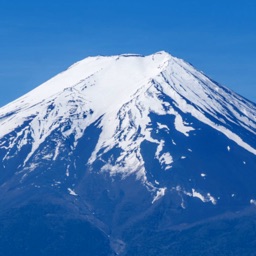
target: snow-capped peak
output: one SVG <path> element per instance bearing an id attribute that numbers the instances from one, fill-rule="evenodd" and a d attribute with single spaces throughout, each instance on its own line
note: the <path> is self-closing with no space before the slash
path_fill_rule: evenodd
<path id="1" fill-rule="evenodd" d="M 255 105 L 227 89 L 215 83 L 188 63 L 163 51 L 147 56 L 128 54 L 106 57 L 102 56 L 90 57 L 76 63 L 66 70 L 36 88 L 22 97 L 0 109 L 0 139 L 21 126 L 19 148 L 32 141 L 32 147 L 23 164 L 27 163 L 46 138 L 57 129 L 62 129 L 63 136 L 69 137 L 72 133 L 75 139 L 73 144 L 74 148 L 78 140 L 83 136 L 84 130 L 97 120 L 99 120 L 98 126 L 101 130 L 101 134 L 88 163 L 91 164 L 103 154 L 118 146 L 122 152 L 115 161 L 106 162 L 102 168 L 112 173 L 121 172 L 126 175 L 136 171 L 140 177 L 144 177 L 145 171 L 140 146 L 142 142 L 146 140 L 158 144 L 158 152 L 155 156 L 166 169 L 171 168 L 172 162 L 172 157 L 169 152 L 161 152 L 163 142 L 155 139 L 151 133 L 151 121 L 150 114 L 154 113 L 161 116 L 173 116 L 176 130 L 187 137 L 196 129 L 191 123 L 187 123 L 183 116 L 188 115 L 220 132 L 246 150 L 256 155 L 256 149 L 250 143 L 247 136 L 236 132 L 236 126 L 241 126 L 250 134 L 256 134 L 256 126 L 255 117 L 256 109 Z M 17 142 L 17 138 L 9 140 L 5 147 L 9 149 Z M 6 157 L 10 155 L 9 150 Z"/>

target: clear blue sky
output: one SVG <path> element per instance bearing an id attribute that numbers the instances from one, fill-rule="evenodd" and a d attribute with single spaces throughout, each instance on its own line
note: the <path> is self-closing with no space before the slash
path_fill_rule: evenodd
<path id="1" fill-rule="evenodd" d="M 65 69 L 73 63 L 90 55 L 110 55 L 124 53 L 133 53 L 150 54 L 160 50 L 164 50 L 191 63 L 215 80 L 248 98 L 256 103 L 256 0 L 233 1 L 227 0 L 154 0 L 69 0 L 38 0 L 0 0 L 0 107 L 28 91 Z"/>

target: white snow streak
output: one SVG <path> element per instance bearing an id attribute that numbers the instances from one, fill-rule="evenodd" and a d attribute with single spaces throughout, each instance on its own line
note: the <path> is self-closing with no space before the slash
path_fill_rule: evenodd
<path id="1" fill-rule="evenodd" d="M 165 187 L 166 188 L 161 188 L 157 191 L 156 195 L 153 200 L 152 203 L 152 204 L 156 202 L 158 200 L 165 195 L 165 192 L 167 188 Z"/>
<path id="2" fill-rule="evenodd" d="M 217 200 L 209 193 L 208 193 L 205 195 L 203 195 L 197 191 L 193 188 L 192 189 L 192 193 L 184 191 L 182 192 L 188 196 L 200 199 L 201 201 L 205 203 L 210 202 L 215 205 L 216 203 L 217 205 Z"/>
<path id="3" fill-rule="evenodd" d="M 195 130 L 193 127 L 185 126 L 184 122 L 183 121 L 181 116 L 179 115 L 177 115 L 175 119 L 175 124 L 174 122 L 176 130 L 184 134 L 185 136 L 189 136 L 189 132 Z"/>
<path id="4" fill-rule="evenodd" d="M 74 196 L 78 196 L 79 195 L 75 193 L 75 191 L 70 188 L 68 188 L 69 194 Z"/>

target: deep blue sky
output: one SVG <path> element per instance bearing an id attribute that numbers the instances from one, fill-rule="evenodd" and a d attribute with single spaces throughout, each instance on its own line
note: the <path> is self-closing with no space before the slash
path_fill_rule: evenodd
<path id="1" fill-rule="evenodd" d="M 124 53 L 133 53 L 150 54 L 160 50 L 164 50 L 191 63 L 215 80 L 256 102 L 256 0 L 235 1 L 227 0 L 174 0 L 136 0 L 50 0 L 39 1 L 33 0 L 0 0 L 0 107 L 28 91 L 65 69 L 73 63 L 90 55 L 110 55 Z"/>

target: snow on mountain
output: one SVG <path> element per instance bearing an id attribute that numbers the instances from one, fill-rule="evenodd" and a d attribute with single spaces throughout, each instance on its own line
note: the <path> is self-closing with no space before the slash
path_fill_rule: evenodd
<path id="1" fill-rule="evenodd" d="M 32 250 L 29 255 L 52 255 L 73 252 L 91 255 L 157 255 L 161 251 L 162 255 L 191 255 L 208 254 L 209 240 L 214 248 L 211 255 L 218 255 L 222 248 L 226 248 L 226 242 L 231 241 L 229 251 L 233 253 L 234 245 L 245 233 L 250 235 L 251 243 L 244 242 L 236 255 L 245 255 L 244 248 L 250 248 L 251 252 L 255 252 L 255 231 L 250 228 L 255 224 L 256 186 L 256 105 L 210 79 L 191 65 L 164 52 L 146 56 L 128 54 L 106 57 L 89 57 L 77 63 L 25 95 L 0 109 L 0 183 L 1 255 L 16 255 L 24 251 Z M 10 244 L 14 237 L 18 243 Z M 202 251 L 203 246 L 207 247 L 207 251 Z"/>
<path id="2" fill-rule="evenodd" d="M 54 161 L 62 154 L 62 148 L 65 138 L 74 138 L 70 146 L 70 150 L 75 150 L 79 141 L 88 127 L 94 124 L 101 130 L 98 141 L 90 154 L 87 164 L 92 167 L 96 161 L 101 161 L 100 170 L 105 171 L 113 175 L 120 174 L 124 177 L 134 174 L 150 188 L 156 192 L 153 202 L 165 195 L 166 186 L 148 181 L 145 159 L 143 157 L 141 145 L 146 141 L 157 145 L 154 156 L 163 170 L 171 170 L 175 161 L 173 154 L 165 149 L 166 140 L 153 135 L 155 131 L 169 133 L 169 140 L 176 146 L 175 138 L 170 135 L 174 132 L 167 123 L 157 121 L 157 128 L 153 127 L 152 114 L 162 117 L 168 116 L 172 118 L 175 130 L 181 135 L 188 138 L 194 133 L 201 129 L 190 120 L 196 120 L 214 129 L 236 144 L 256 156 L 256 106 L 228 89 L 219 85 L 181 59 L 176 58 L 165 52 L 159 52 L 153 55 L 145 56 L 128 54 L 106 57 L 100 56 L 87 58 L 73 65 L 69 68 L 25 95 L 0 109 L 0 149 L 4 150 L 3 167 L 8 160 L 14 158 L 26 147 L 27 152 L 17 170 L 35 170 L 41 160 L 32 160 L 40 146 L 53 134 L 57 131 L 61 133 L 62 139 L 55 139 L 53 148 L 49 149 L 42 158 Z M 190 192 L 182 191 L 188 196 L 197 197 L 204 202 L 217 202 L 210 194 L 202 195 L 193 188 Z M 184 160 L 188 156 L 182 155 L 180 159 Z M 118 153 L 110 153 L 118 149 Z M 103 157 L 109 153 L 108 159 Z M 66 172 L 68 177 L 69 173 L 68 167 Z M 188 148 L 188 152 L 193 152 Z"/>

